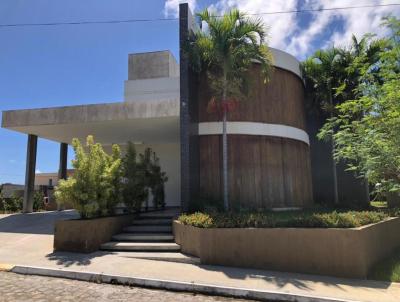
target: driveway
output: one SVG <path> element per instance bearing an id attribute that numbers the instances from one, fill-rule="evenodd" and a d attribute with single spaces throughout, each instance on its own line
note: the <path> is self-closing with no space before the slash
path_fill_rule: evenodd
<path id="1" fill-rule="evenodd" d="M 41 212 L 26 214 L 6 214 L 0 215 L 0 263 L 20 263 L 31 258 L 35 258 L 38 256 L 43 256 L 44 252 L 51 253 L 53 250 L 53 244 L 54 226 L 56 221 L 74 218 L 78 218 L 78 214 L 73 210 L 61 211 Z"/>

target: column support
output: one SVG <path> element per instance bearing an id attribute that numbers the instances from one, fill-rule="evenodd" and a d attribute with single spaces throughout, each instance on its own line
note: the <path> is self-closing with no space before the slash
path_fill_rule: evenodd
<path id="1" fill-rule="evenodd" d="M 35 173 L 36 168 L 37 146 L 37 141 L 38 137 L 36 135 L 28 134 L 27 151 L 26 163 L 25 184 L 24 194 L 23 207 L 23 213 L 29 213 L 33 212 L 33 199 L 34 195 Z"/>
<path id="2" fill-rule="evenodd" d="M 60 159 L 59 163 L 58 180 L 59 181 L 62 179 L 67 179 L 67 164 L 68 148 L 68 144 L 64 143 L 60 143 Z M 64 210 L 64 206 L 59 206 L 61 205 L 57 204 L 57 211 Z"/>
<path id="3" fill-rule="evenodd" d="M 58 178 L 59 180 L 63 179 L 67 179 L 67 164 L 68 148 L 68 144 L 64 143 L 61 143 L 60 146 L 60 158 L 59 167 Z"/>

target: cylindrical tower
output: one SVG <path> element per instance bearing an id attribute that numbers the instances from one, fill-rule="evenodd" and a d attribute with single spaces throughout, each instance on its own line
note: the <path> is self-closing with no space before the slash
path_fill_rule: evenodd
<path id="1" fill-rule="evenodd" d="M 304 87 L 300 71 L 299 62 L 292 56 L 279 50 L 272 49 L 274 60 L 274 68 L 269 83 L 265 84 L 260 72 L 260 64 L 254 63 L 249 74 L 251 82 L 251 93 L 249 99 L 240 103 L 236 111 L 229 113 L 227 126 L 228 136 L 229 197 L 232 208 L 278 208 L 305 207 L 312 204 L 312 191 L 309 140 L 306 130 L 305 113 Z M 212 96 L 206 77 L 199 79 L 198 94 L 199 148 L 199 197 L 222 201 L 222 124 L 218 115 L 207 113 L 207 104 Z"/>

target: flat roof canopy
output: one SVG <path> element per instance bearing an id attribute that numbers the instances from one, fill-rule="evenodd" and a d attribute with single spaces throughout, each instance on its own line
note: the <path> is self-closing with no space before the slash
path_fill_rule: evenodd
<path id="1" fill-rule="evenodd" d="M 114 143 L 122 144 L 128 141 L 141 142 L 146 144 L 163 143 L 179 143 L 179 100 L 167 100 L 159 102 L 146 102 L 142 103 L 132 102 L 114 103 L 76 106 L 36 109 L 7 111 L 3 112 L 2 127 L 27 134 L 33 134 L 51 140 L 70 144 L 74 137 L 84 141 L 88 135 L 94 135 L 95 141 L 107 145 Z"/>

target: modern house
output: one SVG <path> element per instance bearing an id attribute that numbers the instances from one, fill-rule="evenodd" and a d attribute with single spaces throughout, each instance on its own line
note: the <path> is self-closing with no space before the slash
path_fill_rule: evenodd
<path id="1" fill-rule="evenodd" d="M 67 146 L 75 137 L 84 140 L 89 135 L 93 135 L 96 141 L 107 147 L 115 143 L 120 144 L 123 150 L 128 141 L 134 142 L 139 152 L 146 147 L 152 147 L 159 157 L 162 169 L 167 173 L 169 179 L 166 185 L 166 205 L 170 207 L 180 206 L 185 210 L 194 199 L 221 199 L 221 142 L 222 126 L 217 116 L 206 113 L 207 102 L 211 97 L 207 81 L 191 72 L 188 60 L 181 47 L 179 65 L 169 51 L 130 54 L 128 58 L 128 78 L 124 84 L 124 102 L 101 104 L 7 111 L 3 112 L 2 127 L 25 134 L 28 138 L 24 209 L 25 213 L 32 211 L 32 196 L 35 174 L 37 138 L 41 137 L 60 143 L 60 161 L 59 178 L 67 178 Z M 298 208 L 313 204 L 313 196 L 310 153 L 310 139 L 307 133 L 304 89 L 299 60 L 282 50 L 271 49 L 275 67 L 269 84 L 265 86 L 260 76 L 259 67 L 255 62 L 250 74 L 254 85 L 253 94 L 250 100 L 242 103 L 237 111 L 230 114 L 228 119 L 229 167 L 229 195 L 234 206 L 257 208 Z M 190 31 L 195 25 L 187 5 L 180 5 L 180 43 L 182 47 Z"/>

